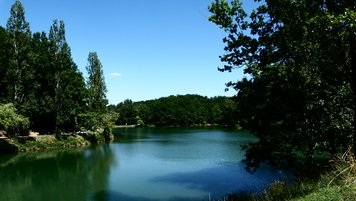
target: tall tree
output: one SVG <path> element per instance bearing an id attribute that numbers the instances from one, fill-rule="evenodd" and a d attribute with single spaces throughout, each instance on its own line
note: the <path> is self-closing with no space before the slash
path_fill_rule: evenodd
<path id="1" fill-rule="evenodd" d="M 36 78 L 34 81 L 34 97 L 32 103 L 32 107 L 31 112 L 26 116 L 30 117 L 31 123 L 31 129 L 38 131 L 42 133 L 52 133 L 55 127 L 54 104 L 54 98 L 55 96 L 52 82 L 54 76 L 51 71 L 52 67 L 52 64 L 50 52 L 50 42 L 45 32 L 41 33 L 37 32 L 33 34 L 31 46 L 32 50 L 32 55 L 31 64 L 34 68 L 36 76 Z"/>
<path id="2" fill-rule="evenodd" d="M 260 139 L 257 143 L 250 144 L 247 148 L 246 161 L 250 167 L 258 167 L 260 162 L 267 161 L 276 165 L 281 165 L 297 159 L 299 155 L 303 155 L 307 162 L 313 162 L 314 156 L 320 152 L 327 152 L 332 154 L 349 145 L 352 139 L 356 140 L 356 136 L 352 137 L 352 129 L 356 129 L 354 119 L 355 97 L 352 102 L 351 88 L 355 72 L 353 62 L 354 46 L 355 8 L 356 1 L 343 1 L 275 0 L 267 1 L 249 14 L 244 10 L 240 1 L 232 0 L 230 3 L 224 0 L 215 0 L 209 8 L 212 14 L 210 20 L 221 27 L 228 34 L 224 39 L 226 55 L 221 56 L 221 61 L 226 64 L 218 70 L 231 72 L 235 67 L 243 67 L 245 73 L 250 75 L 250 79 L 246 78 L 236 83 L 231 82 L 227 85 L 234 87 L 238 92 L 237 98 L 243 125 Z"/>
<path id="3" fill-rule="evenodd" d="M 28 85 L 34 77 L 33 69 L 29 66 L 29 55 L 31 50 L 30 47 L 31 33 L 29 25 L 25 18 L 25 11 L 20 1 L 16 0 L 16 2 L 12 5 L 9 18 L 7 22 L 7 30 L 9 34 L 10 50 L 9 67 L 7 71 L 6 77 L 8 89 L 10 95 L 9 100 L 10 102 L 14 102 L 16 106 L 20 106 L 24 104 L 26 100 L 27 96 L 28 88 L 27 90 Z"/>
<path id="4" fill-rule="evenodd" d="M 106 106 L 108 103 L 106 96 L 107 89 L 106 88 L 103 70 L 103 67 L 100 61 L 96 52 L 90 52 L 88 58 L 88 63 L 86 68 L 88 72 L 89 77 L 87 81 L 87 87 L 89 95 L 88 103 L 89 109 L 93 112 L 104 113 L 106 110 Z"/>
<path id="5" fill-rule="evenodd" d="M 7 81 L 6 76 L 9 65 L 9 63 L 10 51 L 9 53 L 10 46 L 8 38 L 8 33 L 4 28 L 0 26 L 0 103 L 2 103 L 6 102 L 7 98 L 7 90 L 8 92 Z"/>
<path id="6" fill-rule="evenodd" d="M 84 108 L 85 92 L 85 83 L 82 75 L 79 71 L 71 56 L 71 51 L 65 36 L 65 26 L 63 21 L 54 20 L 53 24 L 50 29 L 49 37 L 50 45 L 50 61 L 52 61 L 51 66 L 50 73 L 52 77 L 52 83 L 51 83 L 54 100 L 53 108 L 55 123 L 55 127 L 64 130 L 71 130 L 75 129 L 77 122 L 77 118 Z"/>

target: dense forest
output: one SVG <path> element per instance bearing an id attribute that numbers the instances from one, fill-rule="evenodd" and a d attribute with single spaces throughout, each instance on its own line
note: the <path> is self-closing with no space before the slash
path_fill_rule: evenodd
<path id="1" fill-rule="evenodd" d="M 236 105 L 232 98 L 224 97 L 216 97 L 210 98 L 197 95 L 179 95 L 175 96 L 163 97 L 158 99 L 145 101 L 133 102 L 132 100 L 128 99 L 116 105 L 110 105 L 109 110 L 118 114 L 119 115 L 115 123 L 119 125 L 157 126 L 199 126 L 213 124 L 222 125 L 232 127 L 236 126 L 237 121 L 236 116 Z"/>
<path id="2" fill-rule="evenodd" d="M 25 15 L 25 11 L 20 1 L 17 0 L 12 6 L 6 27 L 0 27 L 0 130 L 5 130 L 9 134 L 14 134 L 23 133 L 30 129 L 44 133 L 52 133 L 55 131 L 77 131 L 84 127 L 102 126 L 102 122 L 105 117 L 107 101 L 106 98 L 106 90 L 101 63 L 96 52 L 89 53 L 87 67 L 89 78 L 85 79 L 72 59 L 70 46 L 67 42 L 65 34 L 65 25 L 63 21 L 54 20 L 48 34 L 44 32 L 36 32 L 32 33 L 29 22 L 26 21 Z"/>
<path id="3" fill-rule="evenodd" d="M 226 1 L 222 0 L 215 0 L 209 8 L 211 15 L 208 19 L 226 32 L 226 36 L 223 40 L 225 47 L 225 54 L 219 57 L 224 64 L 219 70 L 225 72 L 230 72 L 237 68 L 242 68 L 247 77 L 237 82 L 231 82 L 226 85 L 237 90 L 237 109 L 241 126 L 250 131 L 260 140 L 245 147 L 247 152 L 245 161 L 253 171 L 262 163 L 266 162 L 278 166 L 289 165 L 299 161 L 310 167 L 318 164 L 318 159 L 322 156 L 333 156 L 338 153 L 344 153 L 350 146 L 356 154 L 355 102 L 356 98 L 356 1 L 342 0 L 332 0 L 328 1 L 320 0 L 313 1 L 303 0 L 291 1 L 281 0 L 265 1 L 250 13 L 246 11 L 239 0 Z"/>

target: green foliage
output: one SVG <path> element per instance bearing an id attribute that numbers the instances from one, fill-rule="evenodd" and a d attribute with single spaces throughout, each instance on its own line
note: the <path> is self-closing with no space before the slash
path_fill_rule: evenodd
<path id="1" fill-rule="evenodd" d="M 101 125 L 102 123 L 102 128 L 107 129 L 111 129 L 115 124 L 115 122 L 118 118 L 119 114 L 113 111 L 109 111 L 104 114 L 103 115 L 103 119 Z"/>
<path id="2" fill-rule="evenodd" d="M 50 63 L 49 40 L 45 32 L 40 33 L 38 32 L 33 34 L 31 45 L 32 49 L 31 54 L 31 61 L 30 66 L 34 68 L 35 74 L 35 78 L 28 83 L 31 87 L 32 92 L 30 97 L 29 102 L 24 109 L 23 113 L 30 118 L 31 122 L 31 129 L 44 133 L 52 132 L 55 128 L 55 115 L 53 111 L 54 106 L 54 91 L 52 82 L 53 80 L 52 68 Z"/>
<path id="3" fill-rule="evenodd" d="M 57 112 L 57 125 L 61 130 L 65 130 L 70 131 L 78 130 L 78 124 L 77 120 L 79 117 L 79 115 L 86 111 L 85 104 L 85 99 L 86 95 L 84 79 L 81 73 L 76 70 L 66 70 L 62 75 L 63 85 L 61 89 L 61 93 L 59 96 L 60 103 L 59 104 L 59 109 Z"/>
<path id="4" fill-rule="evenodd" d="M 120 114 L 115 124 L 122 125 L 137 125 L 142 126 L 146 125 L 165 126 L 191 126 L 198 125 L 217 124 L 231 126 L 235 126 L 238 122 L 233 116 L 234 112 L 236 112 L 234 101 L 230 98 L 224 97 L 219 97 L 209 98 L 197 95 L 180 95 L 176 96 L 172 96 L 160 98 L 155 100 L 151 100 L 139 102 L 134 102 L 128 99 L 116 106 L 111 106 L 108 108 Z"/>
<path id="5" fill-rule="evenodd" d="M 105 137 L 107 134 L 105 136 L 97 132 L 88 132 L 85 136 L 86 139 L 92 143 L 93 143 L 97 144 L 102 143 L 106 141 L 106 137 Z"/>
<path id="6" fill-rule="evenodd" d="M 86 94 L 84 79 L 82 75 L 78 70 L 76 65 L 72 60 L 70 48 L 66 40 L 65 33 L 65 27 L 64 22 L 55 20 L 50 29 L 49 37 L 50 47 L 51 69 L 52 83 L 50 83 L 52 93 L 54 94 L 53 107 L 53 111 L 55 118 L 55 126 L 62 130 L 72 131 L 76 129 L 77 125 L 76 120 L 84 110 Z"/>
<path id="7" fill-rule="evenodd" d="M 97 113 L 84 113 L 79 115 L 79 123 L 82 127 L 84 129 L 95 130 L 99 128 L 102 121 L 102 115 L 101 115 Z"/>
<path id="8" fill-rule="evenodd" d="M 11 15 L 7 22 L 7 28 L 10 33 L 15 35 L 21 33 L 25 33 L 29 34 L 30 33 L 29 24 L 25 19 L 25 12 L 24 8 L 19 0 L 16 0 L 14 4 L 12 6 L 10 11 L 10 15 Z"/>
<path id="9" fill-rule="evenodd" d="M 94 131 L 101 128 L 108 129 L 110 130 L 113 126 L 115 122 L 118 117 L 118 114 L 112 111 L 104 114 L 97 113 L 93 112 L 84 113 L 79 115 L 79 122 L 78 122 L 81 127 L 81 130 L 90 129 L 88 130 Z"/>
<path id="10" fill-rule="evenodd" d="M 16 109 L 12 103 L 8 103 L 10 104 L 0 104 L 0 130 L 5 130 L 9 135 L 22 134 L 26 133 L 27 130 L 29 126 L 29 120 L 23 116 L 19 114 L 18 114 Z"/>
<path id="11" fill-rule="evenodd" d="M 86 146 L 90 144 L 84 137 L 76 135 L 70 136 L 64 139 L 58 139 L 54 136 L 50 135 L 42 135 L 44 136 L 35 137 L 38 139 L 34 140 L 30 140 L 22 142 L 17 141 L 19 140 L 14 140 L 12 143 L 18 147 L 18 151 L 22 152 L 26 152 L 43 150 L 58 149 L 62 148 L 79 147 Z"/>
<path id="12" fill-rule="evenodd" d="M 258 137 L 259 141 L 246 146 L 246 163 L 253 171 L 262 161 L 278 166 L 289 166 L 300 159 L 308 166 L 317 163 L 317 156 L 326 153 L 330 155 L 343 151 L 351 144 L 355 127 L 354 115 L 355 99 L 352 93 L 353 85 L 356 76 L 349 72 L 356 73 L 354 48 L 355 40 L 354 19 L 355 2 L 347 1 L 315 1 L 311 2 L 302 0 L 294 1 L 279 0 L 275 1 L 267 1 L 248 14 L 244 10 L 240 1 L 236 0 L 229 2 L 222 0 L 215 0 L 209 8 L 212 14 L 209 19 L 225 31 L 227 35 L 223 40 L 226 45 L 224 55 L 219 58 L 226 64 L 218 70 L 230 72 L 237 67 L 243 68 L 248 77 L 236 82 L 231 82 L 226 85 L 232 87 L 238 91 L 237 99 L 237 110 L 241 126 L 249 130 Z"/>
<path id="13" fill-rule="evenodd" d="M 79 115 L 89 112 L 98 112 L 104 116 L 106 103 L 105 94 L 106 90 L 103 76 L 102 67 L 97 57 L 96 53 L 90 53 L 90 67 L 96 71 L 89 72 L 91 80 L 95 76 L 101 78 L 99 81 L 95 78 L 94 84 L 86 90 L 86 84 L 82 74 L 78 69 L 72 58 L 70 48 L 65 35 L 65 25 L 63 21 L 55 20 L 49 30 L 49 34 L 36 32 L 32 36 L 29 24 L 25 18 L 25 11 L 20 1 L 16 0 L 11 9 L 6 29 L 0 27 L 0 103 L 12 102 L 18 110 L 18 113 L 28 117 L 30 122 L 30 129 L 44 133 L 52 133 L 55 131 L 65 131 L 69 132 L 79 130 L 81 126 L 79 122 Z M 98 92 L 96 87 L 94 91 L 92 86 L 98 87 L 98 83 L 103 84 Z M 83 124 L 89 127 L 94 127 L 99 124 L 91 125 L 87 122 Z M 98 98 L 97 93 L 101 93 Z"/>
<path id="14" fill-rule="evenodd" d="M 87 87 L 89 95 L 88 100 L 88 104 L 89 110 L 94 111 L 92 112 L 104 113 L 106 110 L 106 106 L 108 102 L 106 98 L 106 93 L 107 91 L 104 78 L 103 68 L 101 63 L 98 57 L 96 52 L 90 52 L 88 58 L 88 64 L 86 68 L 88 72 L 89 76 L 88 80 L 87 81 Z"/>
<path id="15" fill-rule="evenodd" d="M 134 125 L 136 122 L 135 117 L 138 115 L 134 108 L 133 101 L 129 99 L 128 99 L 123 102 L 118 104 L 114 110 L 119 114 L 119 116 L 115 123 L 118 125 Z M 144 112 L 142 107 L 139 104 L 138 108 L 142 109 L 143 113 Z"/>
<path id="16" fill-rule="evenodd" d="M 0 26 L 0 103 L 2 102 L 6 102 L 7 92 L 6 76 L 9 64 L 9 50 L 10 46 L 8 37 L 8 33 L 4 28 Z"/>
<path id="17" fill-rule="evenodd" d="M 7 101 L 15 103 L 13 104 L 18 107 L 26 106 L 31 92 L 32 91 L 27 88 L 32 85 L 26 85 L 29 84 L 34 75 L 33 68 L 30 68 L 29 64 L 30 62 L 30 57 L 31 45 L 30 47 L 31 35 L 29 24 L 25 18 L 25 12 L 23 7 L 20 1 L 16 0 L 13 6 L 11 7 L 10 16 L 7 22 L 7 26 L 9 47 L 9 60 L 8 67 L 6 71 L 5 79 L 7 83 L 8 97 Z"/>

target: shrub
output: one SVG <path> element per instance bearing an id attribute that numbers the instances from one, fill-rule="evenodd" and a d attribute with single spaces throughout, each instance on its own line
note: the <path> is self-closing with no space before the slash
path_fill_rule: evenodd
<path id="1" fill-rule="evenodd" d="M 17 113 L 17 108 L 16 110 L 15 106 L 11 103 L 7 104 L 0 104 L 0 130 L 4 130 L 6 131 L 8 135 L 25 134 L 28 129 L 30 124 L 29 119 Z"/>
<path id="2" fill-rule="evenodd" d="M 96 131 L 94 130 L 104 128 L 108 129 L 111 129 L 114 122 L 117 117 L 117 114 L 112 112 L 102 114 L 90 112 L 89 113 L 81 114 L 79 117 L 79 123 L 81 127 L 87 130 Z"/>

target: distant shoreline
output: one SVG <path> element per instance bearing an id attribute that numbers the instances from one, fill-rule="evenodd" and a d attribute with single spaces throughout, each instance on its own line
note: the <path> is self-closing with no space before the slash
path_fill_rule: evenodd
<path id="1" fill-rule="evenodd" d="M 134 128 L 138 126 L 135 125 L 114 125 L 113 128 Z"/>
<path id="2" fill-rule="evenodd" d="M 195 124 L 193 125 L 167 125 L 163 126 L 149 125 L 141 126 L 143 125 L 115 125 L 114 124 L 113 129 L 126 128 L 228 128 L 240 130 L 244 130 L 242 128 L 237 126 L 235 127 L 230 127 L 226 125 L 216 124 Z"/>

